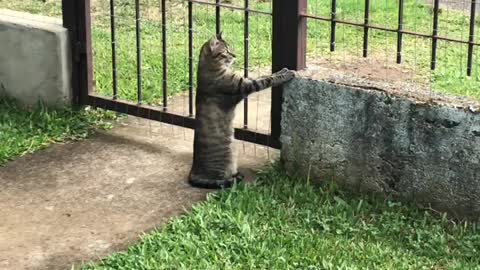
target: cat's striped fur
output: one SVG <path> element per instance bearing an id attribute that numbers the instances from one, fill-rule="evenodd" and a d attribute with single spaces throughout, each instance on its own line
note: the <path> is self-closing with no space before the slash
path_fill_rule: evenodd
<path id="1" fill-rule="evenodd" d="M 196 111 L 197 126 L 195 128 L 193 163 L 189 177 L 189 182 L 192 186 L 207 188 L 226 188 L 231 186 L 234 181 L 240 181 L 243 177 L 237 170 L 233 146 L 234 134 L 233 123 L 235 108 L 237 104 L 250 94 L 270 87 L 279 85 L 290 80 L 294 77 L 294 72 L 284 69 L 270 76 L 253 79 L 245 78 L 235 73 L 231 67 L 236 57 L 230 50 L 227 43 L 223 40 L 221 34 L 211 38 L 211 39 L 202 46 L 199 59 L 197 76 Z"/>

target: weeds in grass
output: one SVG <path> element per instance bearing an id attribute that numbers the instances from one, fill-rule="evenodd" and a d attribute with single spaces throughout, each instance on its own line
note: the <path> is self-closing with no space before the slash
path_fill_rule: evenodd
<path id="1" fill-rule="evenodd" d="M 79 110 L 65 109 L 49 109 L 41 104 L 32 109 L 27 109 L 6 98 L 0 98 L 0 166 L 12 158 L 33 152 L 46 146 L 53 142 L 62 142 L 66 140 L 75 140 L 84 138 L 96 128 L 101 128 L 106 129 L 111 127 L 111 122 L 107 121 L 117 118 L 114 113 L 97 110 L 92 110 L 88 108 Z"/>

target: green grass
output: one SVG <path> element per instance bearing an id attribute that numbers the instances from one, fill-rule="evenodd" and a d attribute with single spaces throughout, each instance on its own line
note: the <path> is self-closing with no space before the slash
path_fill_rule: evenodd
<path id="1" fill-rule="evenodd" d="M 473 77 L 466 77 L 466 58 L 467 46 L 439 41 L 438 48 L 437 69 L 432 74 L 429 69 L 430 65 L 431 40 L 404 35 L 403 56 L 402 68 L 416 72 L 416 80 L 443 92 L 480 98 L 480 65 L 478 47 L 474 51 Z M 142 0 L 141 14 L 142 20 L 142 79 L 144 99 L 147 103 L 159 104 L 162 97 L 162 76 L 161 25 L 159 14 L 158 1 Z M 116 0 L 117 24 L 117 67 L 120 98 L 136 101 L 137 78 L 136 73 L 135 15 L 133 1 Z M 188 88 L 188 59 L 186 6 L 184 2 L 170 1 L 168 5 L 168 91 L 171 96 Z M 361 28 L 337 25 L 337 51 L 331 55 L 329 51 L 329 23 L 308 20 L 308 59 L 329 58 L 356 58 L 361 54 L 363 32 Z M 94 75 L 96 83 L 96 91 L 111 97 L 112 89 L 110 31 L 107 1 L 97 1 L 92 13 L 93 21 Z M 250 26 L 250 66 L 254 68 L 261 67 L 267 71 L 271 61 L 271 17 L 262 15 L 251 15 Z M 405 8 L 404 29 L 431 35 L 432 16 L 431 6 L 416 0 L 405 0 Z M 222 13 L 222 29 L 238 55 L 237 68 L 243 67 L 243 12 L 224 9 Z M 468 16 L 458 11 L 442 8 L 439 18 L 439 35 L 465 40 L 468 39 Z M 214 32 L 214 8 L 194 5 L 194 65 L 195 67 L 199 48 Z M 371 29 L 369 37 L 369 56 L 387 60 L 389 65 L 395 65 L 396 49 L 396 34 Z M 371 0 L 371 24 L 393 28 L 397 27 L 398 1 Z M 59 1 L 48 1 L 44 4 L 39 1 L 30 0 L 12 1 L 0 0 L 3 7 L 59 16 L 60 12 Z M 356 0 L 337 1 L 337 18 L 345 20 L 363 22 L 363 1 Z M 329 17 L 331 0 L 309 0 L 309 13 Z M 272 10 L 269 1 L 257 1 L 250 3 L 254 9 Z M 477 21 L 476 37 L 480 36 L 480 20 Z M 242 1 L 234 0 L 234 4 L 241 5 Z"/>
<path id="2" fill-rule="evenodd" d="M 456 223 L 411 206 L 380 200 L 367 196 L 357 196 L 344 193 L 330 183 L 320 186 L 313 186 L 305 180 L 287 177 L 280 168 L 275 167 L 259 174 L 258 180 L 253 184 L 237 186 L 227 191 L 211 194 L 206 201 L 195 206 L 192 211 L 143 236 L 140 242 L 129 247 L 127 251 L 112 254 L 99 262 L 84 266 L 84 270 L 117 269 L 329 269 L 480 269 L 480 232 L 478 226 L 467 223 Z"/>
<path id="3" fill-rule="evenodd" d="M 78 111 L 74 111 L 70 109 L 48 109 L 40 105 L 34 109 L 28 110 L 9 100 L 0 98 L 0 142 L 0 167 L 13 158 L 27 154 L 44 147 L 55 142 L 62 142 L 66 140 L 75 140 L 84 138 L 88 135 L 96 128 L 108 128 L 112 125 L 106 120 L 115 118 L 113 114 L 97 110 L 93 110 L 83 109 Z"/>

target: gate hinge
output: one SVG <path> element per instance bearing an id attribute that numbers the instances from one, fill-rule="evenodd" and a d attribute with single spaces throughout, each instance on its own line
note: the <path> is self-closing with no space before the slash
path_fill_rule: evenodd
<path id="1" fill-rule="evenodd" d="M 80 62 L 82 55 L 86 54 L 86 49 L 84 44 L 78 41 L 74 43 L 73 50 L 73 51 L 75 62 Z"/>

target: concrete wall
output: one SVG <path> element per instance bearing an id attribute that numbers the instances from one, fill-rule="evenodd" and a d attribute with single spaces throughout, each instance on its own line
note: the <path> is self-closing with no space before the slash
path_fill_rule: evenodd
<path id="1" fill-rule="evenodd" d="M 16 12 L 0 9 L 0 95 L 7 95 L 14 98 L 27 105 L 32 105 L 42 100 L 49 105 L 64 105 L 70 103 L 71 97 L 69 51 L 67 30 L 63 28 L 60 21 L 44 17 L 31 15 L 27 13 Z"/>
<path id="2" fill-rule="evenodd" d="M 381 91 L 359 89 L 306 79 L 296 79 L 286 86 L 282 126 L 282 159 L 291 173 L 308 174 L 314 180 L 332 179 L 355 191 L 380 193 L 424 204 L 429 204 L 434 208 L 447 211 L 459 217 L 480 218 L 480 115 L 454 106 L 420 103 L 408 98 L 391 96 Z"/>

